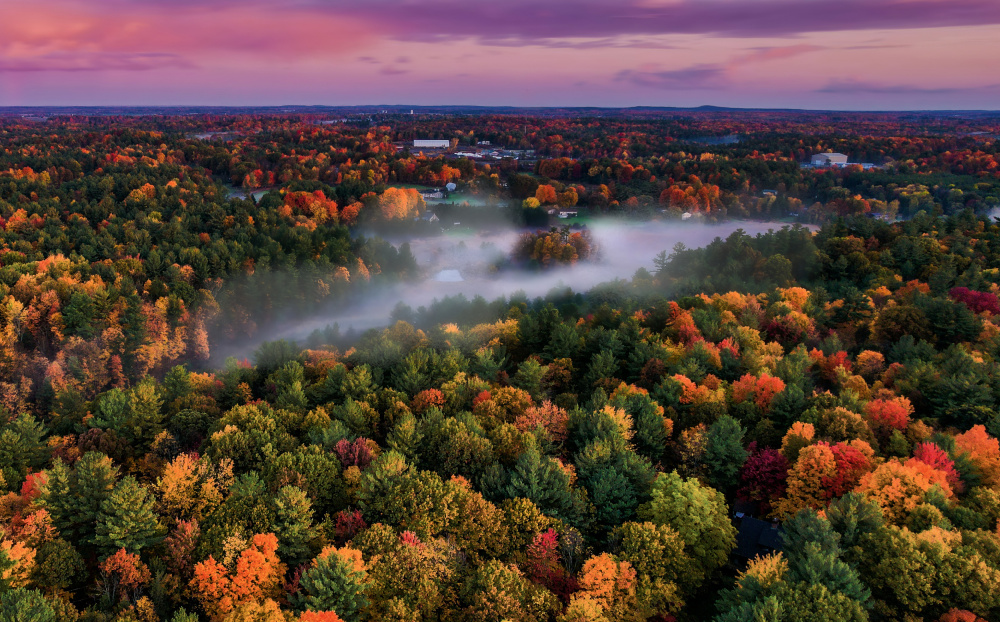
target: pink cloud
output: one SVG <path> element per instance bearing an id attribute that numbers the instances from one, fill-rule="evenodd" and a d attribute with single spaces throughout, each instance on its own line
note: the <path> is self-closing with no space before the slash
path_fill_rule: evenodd
<path id="1" fill-rule="evenodd" d="M 665 3 L 605 0 L 549 0 L 542 2 L 523 0 L 484 3 L 465 0 L 426 0 L 419 2 L 391 0 L 370 0 L 364 3 L 342 0 L 331 0 L 321 5 L 336 13 L 380 20 L 388 32 L 400 38 L 430 41 L 452 40 L 471 37 L 490 43 L 557 43 L 570 38 L 601 38 L 642 35 L 691 34 L 744 37 L 792 36 L 806 33 L 863 30 L 886 30 L 1000 24 L 1000 3 L 994 0 L 840 0 L 827 2 L 804 0 L 675 0 Z"/>
<path id="2" fill-rule="evenodd" d="M 373 29 L 359 18 L 341 17 L 322 12 L 275 8 L 268 10 L 246 6 L 221 9 L 216 6 L 185 6 L 168 9 L 154 5 L 129 4 L 127 9 L 117 10 L 107 4 L 75 2 L 55 2 L 42 9 L 36 5 L 0 5 L 0 71 L 21 71 L 143 70 L 201 65 L 218 57 L 251 57 L 263 61 L 289 61 L 312 57 L 320 58 L 354 52 L 376 38 Z"/>
<path id="3" fill-rule="evenodd" d="M 174 54 L 162 53 L 140 54 L 97 52 L 99 53 L 56 53 L 12 59 L 0 58 L 0 72 L 93 71 L 144 71 L 171 68 L 192 68 L 196 66 L 190 61 Z"/>

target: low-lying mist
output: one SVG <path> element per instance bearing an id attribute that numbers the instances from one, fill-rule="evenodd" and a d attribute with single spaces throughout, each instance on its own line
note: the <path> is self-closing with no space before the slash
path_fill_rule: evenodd
<path id="1" fill-rule="evenodd" d="M 690 248 L 704 247 L 718 237 L 724 238 L 740 228 L 751 236 L 781 228 L 785 223 L 744 221 L 731 221 L 718 224 L 681 222 L 598 223 L 591 226 L 591 233 L 599 248 L 600 258 L 593 261 L 535 271 L 514 269 L 496 270 L 495 265 L 509 254 L 522 230 L 509 230 L 461 234 L 447 234 L 418 237 L 398 237 L 388 240 L 394 244 L 408 243 L 423 275 L 420 280 L 374 288 L 338 305 L 337 309 L 319 313 L 307 318 L 261 326 L 254 339 L 238 344 L 213 344 L 211 364 L 218 365 L 227 357 L 247 358 L 265 341 L 304 339 L 314 332 L 335 324 L 343 331 L 360 331 L 387 325 L 394 308 L 401 302 L 415 309 L 449 296 L 482 297 L 489 301 L 521 292 L 528 298 L 543 296 L 555 287 L 567 287 L 582 293 L 599 284 L 618 279 L 630 279 L 641 267 L 653 272 L 655 256 L 662 251 L 670 252 L 679 242 Z"/>

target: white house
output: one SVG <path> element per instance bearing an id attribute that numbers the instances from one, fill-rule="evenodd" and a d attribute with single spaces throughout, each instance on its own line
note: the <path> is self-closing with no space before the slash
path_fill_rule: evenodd
<path id="1" fill-rule="evenodd" d="M 827 152 L 813 155 L 811 159 L 812 166 L 816 167 L 839 166 L 845 166 L 848 161 L 848 156 L 843 154 L 837 153 Z"/>
<path id="2" fill-rule="evenodd" d="M 451 143 L 450 140 L 420 139 L 413 140 L 413 147 L 418 148 L 435 148 L 444 149 L 449 148 Z"/>

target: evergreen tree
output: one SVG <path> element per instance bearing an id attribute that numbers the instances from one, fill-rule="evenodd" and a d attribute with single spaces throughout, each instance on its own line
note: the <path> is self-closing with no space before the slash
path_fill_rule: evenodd
<path id="1" fill-rule="evenodd" d="M 303 563 L 309 559 L 309 542 L 312 528 L 313 512 L 310 501 L 304 492 L 295 486 L 284 486 L 279 491 L 273 502 L 275 509 L 274 515 L 273 530 L 279 541 L 278 553 L 283 561 L 293 568 Z"/>
<path id="2" fill-rule="evenodd" d="M 131 476 L 125 476 L 115 487 L 108 497 L 102 502 L 98 516 L 95 542 L 104 555 L 109 555 L 122 548 L 131 553 L 135 553 L 162 540 L 165 532 L 154 510 L 155 498 Z"/>
<path id="3" fill-rule="evenodd" d="M 67 541 L 85 545 L 93 544 L 97 522 L 104 502 L 108 499 L 117 480 L 118 470 L 106 455 L 96 452 L 88 452 L 81 457 L 71 469 L 59 459 L 48 472 L 48 481 L 43 489 L 40 501 L 52 516 L 53 525 Z"/>
<path id="4" fill-rule="evenodd" d="M 299 582 L 303 595 L 299 597 L 299 608 L 311 611 L 335 611 L 344 622 L 357 622 L 360 618 L 360 611 L 369 604 L 364 592 L 364 581 L 367 574 L 360 559 L 360 553 L 349 549 L 340 551 L 330 549 L 316 559 L 316 563 L 303 574 Z M 357 555 L 357 559 L 345 559 L 345 555 Z"/>
<path id="5" fill-rule="evenodd" d="M 423 437 L 416 419 L 411 413 L 406 413 L 396 424 L 387 437 L 386 444 L 389 449 L 397 452 L 403 456 L 408 463 L 415 465 L 419 464 L 421 442 Z"/>
<path id="6" fill-rule="evenodd" d="M 162 402 L 156 382 L 151 378 L 146 378 L 129 391 L 128 404 L 127 437 L 139 448 L 144 448 L 149 446 L 158 433 L 164 429 L 163 422 Z"/>
<path id="7" fill-rule="evenodd" d="M 570 485 L 569 474 L 554 460 L 541 454 L 536 443 L 532 442 L 518 459 L 513 468 L 509 471 L 503 493 L 508 498 L 522 497 L 530 500 L 545 513 L 562 520 L 570 520 L 575 517 L 574 498 Z"/>
<path id="8" fill-rule="evenodd" d="M 29 471 L 36 471 L 44 465 L 49 455 L 48 449 L 42 439 L 45 435 L 45 428 L 31 414 L 22 414 L 9 422 L 0 429 L 0 475 L 10 488 L 21 485 Z"/>
<path id="9" fill-rule="evenodd" d="M 743 446 L 742 441 L 745 431 L 736 420 L 725 414 L 710 426 L 707 437 L 707 444 L 704 462 L 708 468 L 711 482 L 717 488 L 723 490 L 731 489 L 736 483 L 738 474 L 747 458 L 747 453 Z"/>
<path id="10" fill-rule="evenodd" d="M 39 590 L 28 590 L 21 587 L 10 591 L 0 592 L 0 622 L 56 622 L 56 615 L 51 605 Z"/>

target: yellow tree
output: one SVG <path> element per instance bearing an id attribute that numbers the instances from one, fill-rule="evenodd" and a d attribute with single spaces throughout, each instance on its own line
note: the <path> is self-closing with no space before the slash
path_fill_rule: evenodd
<path id="1" fill-rule="evenodd" d="M 825 506 L 827 497 L 823 482 L 835 477 L 837 473 L 837 464 L 833 452 L 827 443 L 817 443 L 801 450 L 793 467 L 788 474 L 786 495 L 776 503 L 774 515 L 783 519 L 789 518 L 802 509 L 807 508 L 819 509 Z"/>

